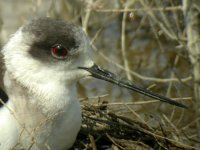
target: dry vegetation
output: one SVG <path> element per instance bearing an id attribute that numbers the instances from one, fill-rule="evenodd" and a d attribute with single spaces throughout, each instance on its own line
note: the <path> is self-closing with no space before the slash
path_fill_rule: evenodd
<path id="1" fill-rule="evenodd" d="M 184 129 L 179 130 L 177 127 L 164 116 L 164 120 L 159 121 L 155 120 L 158 124 L 157 127 L 152 127 L 147 123 L 143 121 L 137 121 L 130 117 L 119 115 L 108 110 L 105 104 L 100 104 L 97 106 L 87 104 L 82 107 L 83 111 L 83 125 L 76 142 L 72 149 L 94 149 L 92 150 L 101 149 L 111 149 L 115 150 L 124 149 L 151 150 L 176 150 L 181 149 L 193 150 L 197 149 L 199 141 L 191 138 L 186 135 Z"/>
<path id="2" fill-rule="evenodd" d="M 200 107 L 199 84 L 200 79 L 199 75 L 200 71 L 199 58 L 200 51 L 199 47 L 200 15 L 200 7 L 199 2 L 192 0 L 119 0 L 61 0 L 48 2 L 44 0 L 40 0 L 28 2 L 21 2 L 19 0 L 15 3 L 26 3 L 27 7 L 33 8 L 28 12 L 14 14 L 19 18 L 16 26 L 14 30 L 27 19 L 35 16 L 46 15 L 71 21 L 82 26 L 85 31 L 91 39 L 91 46 L 95 54 L 94 59 L 105 68 L 112 68 L 112 72 L 117 72 L 123 76 L 143 87 L 172 98 L 189 106 L 189 110 L 174 107 L 167 104 L 162 104 L 155 100 L 144 100 L 149 98 L 138 95 L 131 91 L 125 90 L 100 81 L 81 81 L 79 85 L 80 97 L 84 97 L 82 100 L 83 116 L 83 123 L 82 128 L 73 149 L 111 149 L 115 150 L 122 149 L 139 149 L 143 150 L 150 149 L 159 149 L 170 150 L 174 149 L 197 150 L 200 146 Z M 2 43 L 5 41 L 8 28 L 2 27 L 1 38 Z M 2 10 L 2 16 L 3 24 L 6 25 L 6 17 Z M 5 3 L 1 0 L 1 9 Z M 44 9 L 47 11 L 38 11 Z"/>

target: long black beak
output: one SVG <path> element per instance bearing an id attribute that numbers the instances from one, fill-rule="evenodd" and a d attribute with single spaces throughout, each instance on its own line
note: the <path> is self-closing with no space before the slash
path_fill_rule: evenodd
<path id="1" fill-rule="evenodd" d="M 79 67 L 79 69 L 83 69 L 91 73 L 91 76 L 96 78 L 110 82 L 119 86 L 124 87 L 131 90 L 135 91 L 139 93 L 155 99 L 168 103 L 172 105 L 173 105 L 184 108 L 188 108 L 188 107 L 182 104 L 164 96 L 160 95 L 156 93 L 154 93 L 148 90 L 138 87 L 132 83 L 131 82 L 131 81 L 126 80 L 122 80 L 114 74 L 108 71 L 101 68 L 95 64 L 93 66 L 89 68 L 83 67 Z"/>

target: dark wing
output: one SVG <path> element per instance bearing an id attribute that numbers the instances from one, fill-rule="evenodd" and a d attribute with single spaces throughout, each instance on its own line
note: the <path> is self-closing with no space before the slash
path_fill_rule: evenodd
<path id="1" fill-rule="evenodd" d="M 0 107 L 4 106 L 3 105 L 4 102 L 5 104 L 8 100 L 8 97 L 6 93 L 1 89 L 0 90 L 0 98 L 2 101 L 0 101 Z M 3 101 L 3 103 L 1 102 Z"/>
<path id="2" fill-rule="evenodd" d="M 8 97 L 6 93 L 4 91 L 4 86 L 3 81 L 4 71 L 5 73 L 3 58 L 2 54 L 0 52 L 0 98 L 5 104 L 8 100 Z M 3 105 L 1 101 L 0 102 L 0 107 Z"/>

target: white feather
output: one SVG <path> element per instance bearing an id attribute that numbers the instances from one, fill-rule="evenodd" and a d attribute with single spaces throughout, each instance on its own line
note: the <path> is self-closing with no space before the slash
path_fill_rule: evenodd
<path id="1" fill-rule="evenodd" d="M 13 148 L 21 148 L 35 150 L 45 150 L 48 146 L 53 150 L 63 150 L 71 147 L 74 142 L 81 125 L 81 114 L 80 105 L 78 101 L 76 87 L 76 81 L 90 74 L 86 71 L 77 69 L 78 65 L 89 67 L 93 65 L 93 63 L 90 59 L 87 52 L 89 48 L 88 40 L 81 30 L 77 32 L 77 36 L 81 36 L 82 42 L 79 51 L 80 52 L 79 61 L 69 62 L 63 66 L 67 69 L 63 70 L 61 66 L 53 66 L 45 64 L 32 58 L 28 53 L 31 44 L 35 38 L 29 35 L 25 35 L 20 28 L 10 39 L 3 49 L 3 53 L 6 67 L 6 71 L 4 81 L 5 86 L 10 99 L 6 106 L 0 109 L 0 150 L 7 150 Z"/>

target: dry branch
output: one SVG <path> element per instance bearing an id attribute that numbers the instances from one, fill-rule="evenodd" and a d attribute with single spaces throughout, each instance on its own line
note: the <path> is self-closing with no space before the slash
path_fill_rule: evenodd
<path id="1" fill-rule="evenodd" d="M 139 148 L 143 150 L 152 149 L 169 150 L 167 149 L 174 150 L 178 150 L 182 149 L 189 150 L 200 150 L 197 148 L 193 147 L 188 144 L 186 144 L 188 141 L 183 140 L 184 135 L 180 136 L 182 132 L 179 129 L 179 132 L 174 132 L 174 127 L 167 127 L 161 124 L 157 127 L 148 127 L 145 123 L 133 120 L 129 117 L 119 116 L 112 112 L 104 105 L 101 108 L 101 104 L 98 105 L 100 106 L 88 105 L 88 103 L 82 107 L 83 111 L 83 124 L 80 133 L 76 142 L 73 148 L 82 149 L 103 149 L 112 148 L 114 144 L 116 149 L 134 149 Z"/>

